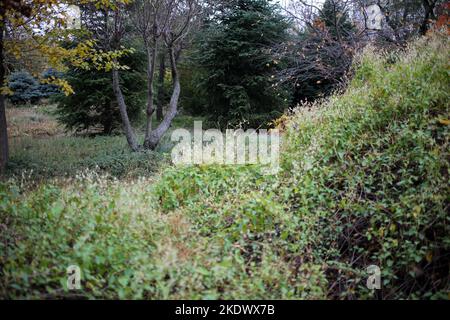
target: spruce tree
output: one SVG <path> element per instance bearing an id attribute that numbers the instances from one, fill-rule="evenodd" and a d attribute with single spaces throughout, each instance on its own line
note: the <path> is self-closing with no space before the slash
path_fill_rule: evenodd
<path id="1" fill-rule="evenodd" d="M 93 129 L 99 129 L 105 134 L 111 134 L 114 129 L 120 127 L 121 123 L 119 110 L 113 92 L 111 74 L 104 71 L 71 69 L 65 76 L 76 93 L 69 96 L 61 94 L 55 99 L 58 103 L 58 107 L 57 112 L 59 121 L 63 123 L 67 129 L 78 131 Z M 141 72 L 145 57 L 141 54 L 135 53 L 124 59 L 123 64 L 127 65 L 130 69 L 121 73 L 121 83 L 127 103 L 129 116 L 132 121 L 136 121 L 142 113 L 143 108 L 145 104 L 145 94 L 146 82 L 145 75 Z"/>
<path id="2" fill-rule="evenodd" d="M 29 73 L 25 71 L 19 71 L 11 74 L 9 78 L 9 89 L 14 93 L 8 99 L 14 104 L 26 104 L 30 103 L 34 104 L 38 103 L 43 96 L 40 85 L 39 81 Z"/>
<path id="3" fill-rule="evenodd" d="M 204 31 L 199 43 L 199 50 L 197 56 L 197 61 L 202 69 L 201 73 L 200 92 L 204 92 L 207 103 L 206 112 L 210 119 L 221 127 L 234 126 L 255 127 L 264 126 L 283 112 L 285 104 L 283 93 L 275 87 L 275 79 L 274 75 L 280 61 L 276 61 L 271 53 L 271 48 L 284 40 L 287 34 L 288 24 L 284 17 L 277 11 L 277 7 L 266 0 L 232 0 L 224 3 Z"/>

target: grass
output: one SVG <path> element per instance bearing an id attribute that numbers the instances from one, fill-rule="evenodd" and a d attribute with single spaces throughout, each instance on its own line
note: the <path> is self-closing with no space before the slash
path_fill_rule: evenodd
<path id="1" fill-rule="evenodd" d="M 170 167 L 139 178 L 116 179 L 89 171 L 73 174 L 76 169 L 90 167 L 75 160 L 99 162 L 100 158 L 124 155 L 129 160 L 120 137 L 90 139 L 60 138 L 47 145 L 45 140 L 22 142 L 21 147 L 13 152 L 19 158 L 63 171 L 67 165 L 71 173 L 63 182 L 49 179 L 32 189 L 25 188 L 34 182 L 25 177 L 0 183 L 0 296 L 7 298 L 61 298 L 212 299 L 369 299 L 381 296 L 387 299 L 447 299 L 450 291 L 449 272 L 450 233 L 448 180 L 450 170 L 448 68 L 449 41 L 447 36 L 435 35 L 415 41 L 406 51 L 387 56 L 369 48 L 355 65 L 355 75 L 347 90 L 321 103 L 297 110 L 286 119 L 281 171 L 276 175 L 264 175 L 261 166 L 204 166 Z M 77 264 L 82 270 L 82 291 L 68 291 L 66 285 L 66 267 Z M 382 290 L 377 294 L 366 287 L 367 269 L 371 264 L 381 268 Z"/>
<path id="2" fill-rule="evenodd" d="M 131 153 L 123 136 L 99 136 L 95 137 L 67 135 L 62 126 L 56 122 L 53 115 L 55 106 L 41 106 L 35 107 L 7 108 L 10 139 L 10 160 L 8 168 L 8 176 L 21 176 L 25 174 L 39 179 L 43 178 L 66 177 L 73 176 L 84 170 L 95 170 L 100 173 L 122 178 L 130 178 L 142 176 L 149 176 L 155 173 L 161 164 L 169 162 L 166 153 L 170 152 L 173 144 L 170 140 L 170 131 L 165 135 L 156 152 L 149 152 Z M 171 130 L 179 128 L 193 128 L 194 122 L 202 119 L 180 115 L 173 121 Z M 143 141 L 143 134 L 139 133 L 139 139 Z M 158 124 L 155 118 L 154 127 Z"/>
<path id="3" fill-rule="evenodd" d="M 48 107 L 44 108 L 37 106 L 35 107 L 11 108 L 7 108 L 6 113 L 8 121 L 8 136 L 13 139 L 19 137 L 28 137 L 35 138 L 52 137 L 64 134 L 63 128 L 55 119 L 47 113 Z"/>
<path id="4" fill-rule="evenodd" d="M 166 157 L 162 154 L 151 152 L 132 153 L 127 147 L 126 141 L 120 136 L 114 137 L 98 137 L 94 138 L 78 137 L 62 137 L 43 139 L 25 138 L 15 139 L 11 144 L 11 155 L 8 170 L 10 175 L 20 176 L 23 172 L 37 178 L 69 177 L 85 170 L 90 170 L 120 178 L 129 178 L 150 175 L 156 171 L 161 163 L 166 161 Z"/>

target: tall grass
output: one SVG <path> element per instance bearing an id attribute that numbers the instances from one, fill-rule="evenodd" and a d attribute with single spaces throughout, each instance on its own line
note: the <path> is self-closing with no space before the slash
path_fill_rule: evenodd
<path id="1" fill-rule="evenodd" d="M 134 153 L 129 150 L 122 136 L 104 137 L 93 138 L 83 137 L 53 137 L 45 139 L 25 138 L 14 139 L 11 143 L 11 156 L 8 169 L 10 175 L 20 176 L 24 171 L 37 178 L 67 177 L 72 176 L 81 171 L 90 170 L 120 178 L 146 176 L 153 174 L 158 168 L 161 163 L 167 162 L 166 157 L 162 154 L 154 152 L 144 152 Z"/>
<path id="2" fill-rule="evenodd" d="M 17 181 L 2 183 L 0 189 L 0 296 L 8 298 L 74 298 L 215 299 L 336 299 L 373 298 L 376 294 L 366 287 L 367 267 L 376 264 L 382 271 L 382 289 L 378 294 L 385 298 L 446 298 L 450 288 L 448 278 L 450 239 L 448 175 L 450 170 L 449 137 L 449 41 L 447 36 L 435 35 L 412 43 L 405 52 L 387 56 L 368 49 L 355 66 L 355 76 L 347 91 L 321 104 L 297 111 L 289 120 L 282 155 L 282 170 L 278 175 L 266 176 L 258 166 L 223 167 L 219 166 L 198 166 L 165 169 L 162 175 L 149 178 L 119 180 L 100 177 L 91 173 L 72 178 L 64 185 L 48 182 L 30 191 L 23 191 Z M 90 150 L 86 158 L 120 154 L 120 141 L 99 139 L 82 141 L 84 147 L 75 149 L 80 140 L 67 139 L 60 140 L 61 155 L 54 156 L 52 167 L 65 171 L 63 163 L 77 163 L 81 150 Z M 82 291 L 67 291 L 65 269 L 70 265 L 79 265 L 83 272 Z M 39 150 L 47 150 L 42 140 Z"/>

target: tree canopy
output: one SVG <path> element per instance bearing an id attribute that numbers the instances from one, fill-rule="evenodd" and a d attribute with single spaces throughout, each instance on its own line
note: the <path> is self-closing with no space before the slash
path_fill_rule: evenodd
<path id="1" fill-rule="evenodd" d="M 258 126 L 275 118 L 282 113 L 287 102 L 285 93 L 277 87 L 274 74 L 281 64 L 272 53 L 272 48 L 287 39 L 287 31 L 289 24 L 285 17 L 268 0 L 233 0 L 224 4 L 216 14 L 206 22 L 206 27 L 202 34 L 197 41 L 198 45 L 195 61 L 200 67 L 199 85 L 204 93 L 206 102 L 205 111 L 213 122 L 218 123 L 222 128 L 229 125 Z"/>

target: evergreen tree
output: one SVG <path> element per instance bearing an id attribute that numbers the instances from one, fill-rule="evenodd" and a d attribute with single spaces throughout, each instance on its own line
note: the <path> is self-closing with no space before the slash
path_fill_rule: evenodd
<path id="1" fill-rule="evenodd" d="M 278 62 L 274 60 L 271 50 L 273 46 L 282 42 L 286 37 L 288 24 L 284 17 L 277 12 L 277 7 L 266 0 L 232 0 L 224 3 L 208 24 L 199 42 L 199 49 L 197 60 L 201 68 L 200 92 L 204 92 L 207 103 L 206 112 L 212 121 L 222 127 L 241 125 L 249 127 L 258 127 L 265 124 L 282 113 L 285 105 L 283 93 L 275 88 L 275 78 L 272 74 L 276 71 Z"/>
<path id="2" fill-rule="evenodd" d="M 40 85 L 40 89 L 42 96 L 42 97 L 47 98 L 57 94 L 61 93 L 61 90 L 57 85 L 49 83 L 41 83 Z M 46 80 L 52 78 L 61 78 L 63 77 L 63 73 L 50 68 L 43 72 L 41 76 L 43 80 Z"/>
<path id="3" fill-rule="evenodd" d="M 342 40 L 348 38 L 352 33 L 354 31 L 354 27 L 349 17 L 346 9 L 344 4 L 340 1 L 336 0 L 326 0 L 321 11 L 320 18 L 325 24 L 330 33 L 334 38 L 338 40 Z"/>
<path id="4" fill-rule="evenodd" d="M 13 72 L 9 78 L 9 87 L 13 93 L 8 99 L 14 104 L 38 103 L 43 96 L 40 85 L 39 81 L 35 78 L 29 73 L 25 71 Z"/>
<path id="5" fill-rule="evenodd" d="M 66 78 L 76 93 L 69 96 L 67 96 L 61 94 L 57 96 L 58 107 L 57 111 L 59 120 L 69 129 L 79 131 L 94 128 L 101 128 L 104 134 L 111 134 L 114 129 L 120 127 L 121 123 L 119 110 L 113 92 L 111 74 L 103 71 L 71 69 L 66 75 Z M 145 57 L 141 54 L 136 52 L 123 60 L 123 64 L 129 66 L 129 70 L 121 72 L 121 83 L 127 103 L 129 116 L 132 121 L 136 121 L 141 114 L 145 103 L 145 92 L 146 84 L 145 75 L 141 72 Z"/>

